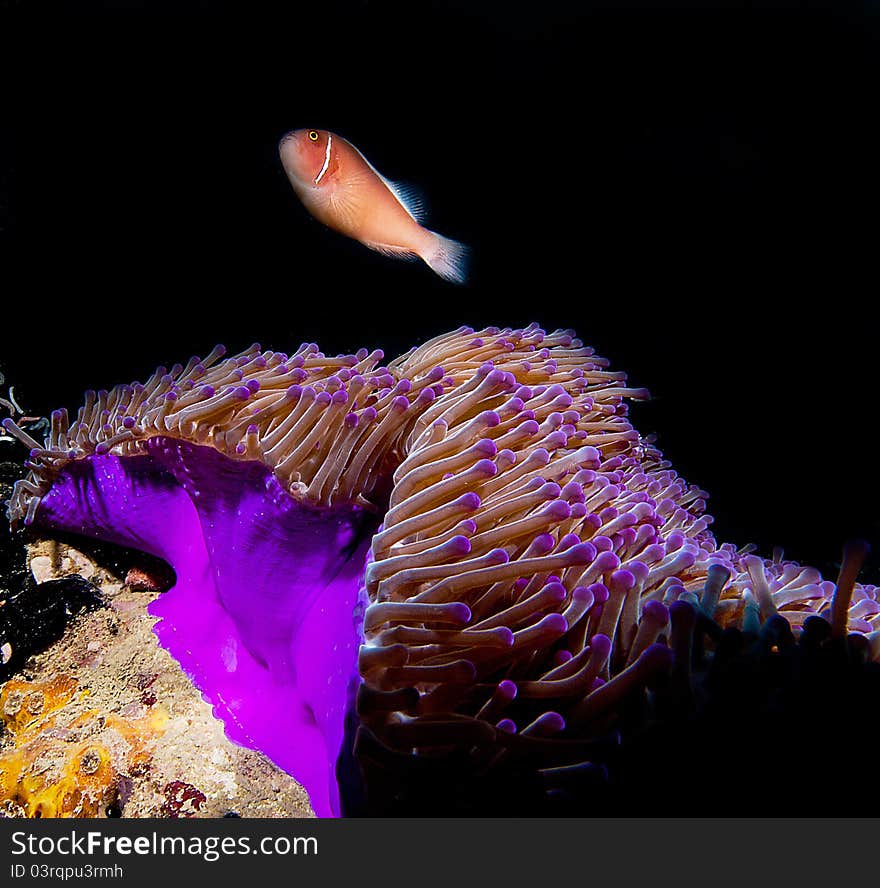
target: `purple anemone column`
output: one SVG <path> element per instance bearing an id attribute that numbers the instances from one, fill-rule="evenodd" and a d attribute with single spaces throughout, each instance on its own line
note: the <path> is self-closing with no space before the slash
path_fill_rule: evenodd
<path id="1" fill-rule="evenodd" d="M 151 604 L 150 613 L 159 618 L 154 632 L 209 701 L 231 740 L 262 752 L 303 784 L 319 817 L 339 814 L 339 795 L 334 772 L 343 737 L 344 716 L 357 684 L 357 650 L 361 639 L 354 615 L 374 518 L 354 508 L 317 510 L 294 501 L 281 487 L 262 463 L 232 461 L 209 448 L 165 438 L 146 441 L 147 455 L 127 457 L 101 455 L 70 463 L 39 506 L 38 523 L 149 552 L 170 562 L 178 577 L 175 586 Z"/>

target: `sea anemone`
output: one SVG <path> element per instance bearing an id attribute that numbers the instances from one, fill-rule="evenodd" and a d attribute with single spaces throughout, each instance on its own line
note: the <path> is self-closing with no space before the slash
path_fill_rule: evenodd
<path id="1" fill-rule="evenodd" d="M 157 635 L 211 702 L 233 741 L 260 749 L 304 784 L 319 815 L 340 813 L 339 784 L 348 770 L 339 762 L 352 737 L 364 771 L 408 768 L 455 752 L 486 774 L 527 764 L 554 781 L 580 774 L 622 706 L 649 687 L 686 683 L 699 622 L 756 631 L 782 617 L 798 632 L 811 615 L 827 614 L 835 637 L 863 632 L 870 656 L 880 658 L 877 588 L 856 583 L 864 547 L 851 546 L 836 584 L 778 554 L 770 561 L 713 539 L 704 492 L 681 479 L 627 419 L 627 400 L 648 397 L 566 330 L 546 333 L 534 324 L 522 330 L 461 328 L 431 340 L 382 367 L 380 351 L 330 357 L 305 343 L 292 355 L 252 348 L 228 359 L 220 346 L 204 359 L 157 370 L 148 381 L 89 393 L 74 422 L 60 409 L 42 445 L 8 419 L 3 425 L 30 449 L 28 477 L 17 484 L 8 507 L 11 521 L 84 534 L 149 552 L 171 563 L 178 582 L 152 605 Z"/>

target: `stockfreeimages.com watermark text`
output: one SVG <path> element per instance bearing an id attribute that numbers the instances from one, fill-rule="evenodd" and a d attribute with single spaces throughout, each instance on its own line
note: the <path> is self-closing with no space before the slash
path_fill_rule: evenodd
<path id="1" fill-rule="evenodd" d="M 226 856 L 256 855 L 273 856 L 302 855 L 316 856 L 318 852 L 318 838 L 311 836 L 265 836 L 261 837 L 239 836 L 193 836 L 187 837 L 159 835 L 155 832 L 138 836 L 106 835 L 99 831 L 80 833 L 73 831 L 61 836 L 36 835 L 18 830 L 11 835 L 11 854 L 15 856 L 87 856 L 96 855 L 149 856 L 162 855 L 199 857 L 208 862 L 215 862 Z"/>

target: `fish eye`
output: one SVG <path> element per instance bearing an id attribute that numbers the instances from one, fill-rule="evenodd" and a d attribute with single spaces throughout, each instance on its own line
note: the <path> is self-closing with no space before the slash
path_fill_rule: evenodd
<path id="1" fill-rule="evenodd" d="M 319 136 L 317 131 L 312 130 L 308 132 L 308 137 L 311 141 L 315 142 L 318 140 Z"/>

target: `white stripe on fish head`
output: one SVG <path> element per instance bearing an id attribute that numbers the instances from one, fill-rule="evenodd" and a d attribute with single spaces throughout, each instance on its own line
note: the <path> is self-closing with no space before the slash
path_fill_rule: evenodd
<path id="1" fill-rule="evenodd" d="M 314 180 L 314 184 L 318 185 L 321 179 L 327 170 L 329 165 L 331 153 L 332 140 L 332 136 L 328 131 L 328 136 L 323 165 L 318 175 Z"/>

